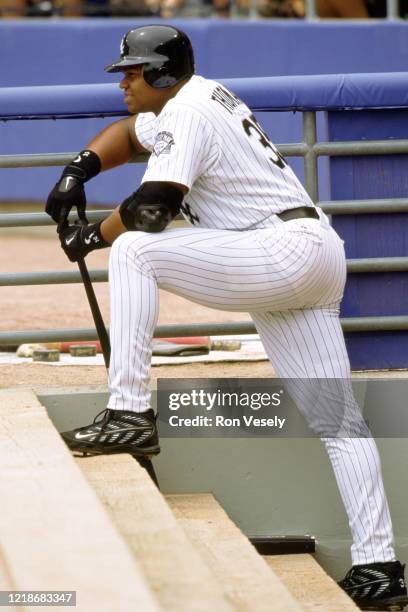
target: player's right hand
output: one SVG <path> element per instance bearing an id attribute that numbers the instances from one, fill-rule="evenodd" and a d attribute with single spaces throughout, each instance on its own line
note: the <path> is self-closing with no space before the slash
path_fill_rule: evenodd
<path id="1" fill-rule="evenodd" d="M 87 223 L 85 212 L 86 208 L 86 197 L 83 182 L 73 176 L 67 175 L 61 178 L 56 184 L 50 193 L 47 200 L 45 211 L 58 224 L 57 231 L 59 234 L 61 229 L 67 225 L 69 212 L 73 207 L 77 208 L 79 219 Z"/>
<path id="2" fill-rule="evenodd" d="M 70 261 L 74 262 L 86 257 L 88 253 L 96 249 L 101 249 L 110 246 L 104 239 L 101 233 L 100 225 L 102 221 L 89 225 L 78 219 L 74 225 L 65 224 L 59 233 L 59 237 L 62 249 L 63 249 Z"/>

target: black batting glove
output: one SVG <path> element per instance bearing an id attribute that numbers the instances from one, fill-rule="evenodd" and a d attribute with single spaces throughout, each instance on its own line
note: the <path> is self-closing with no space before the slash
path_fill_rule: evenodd
<path id="1" fill-rule="evenodd" d="M 84 223 L 88 222 L 85 214 L 86 206 L 86 197 L 83 184 L 73 177 L 69 175 L 60 179 L 53 188 L 48 197 L 45 210 L 53 219 L 58 224 L 57 231 L 59 234 L 63 227 L 67 225 L 67 221 L 70 210 L 75 206 L 77 208 L 78 216 Z"/>
<path id="2" fill-rule="evenodd" d="M 85 212 L 86 208 L 86 197 L 84 187 L 84 183 L 91 179 L 99 173 L 101 169 L 101 162 L 98 155 L 92 151 L 84 150 L 65 168 L 60 178 L 49 195 L 46 203 L 45 212 L 51 216 L 58 225 L 57 230 L 58 233 L 65 228 L 70 210 L 74 207 L 77 207 L 78 216 L 82 223 L 87 223 Z"/>
<path id="3" fill-rule="evenodd" d="M 80 224 L 70 225 L 65 224 L 61 229 L 59 233 L 59 237 L 62 248 L 71 262 L 75 262 L 80 259 L 85 258 L 88 253 L 94 250 L 104 248 L 111 245 L 103 239 L 100 228 L 101 221 L 97 223 L 89 225 Z"/>

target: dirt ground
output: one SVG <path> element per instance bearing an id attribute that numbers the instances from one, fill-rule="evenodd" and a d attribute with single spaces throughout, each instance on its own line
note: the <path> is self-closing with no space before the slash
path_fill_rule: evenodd
<path id="1" fill-rule="evenodd" d="M 0 287 L 1 316 L 0 321 L 0 331 L 21 330 L 36 330 L 58 328 L 89 328 L 94 326 L 82 284 L 55 285 Z M 28 228 L 24 229 L 0 229 L 1 252 L 0 263 L 0 273 L 55 270 L 76 270 L 76 265 L 69 262 L 60 248 L 53 228 Z M 12 365 L 0 365 L 0 388 L 15 386 L 53 386 L 102 385 L 106 383 L 106 374 L 104 368 L 99 366 L 78 367 L 63 366 L 55 367 L 42 364 L 25 364 Z M 273 371 L 268 362 L 236 363 L 180 365 L 176 366 L 155 366 L 152 370 L 152 379 L 159 377 L 211 377 L 215 376 L 236 377 L 273 377 Z M 162 290 L 161 296 L 159 324 L 214 322 L 227 322 L 249 320 L 247 313 L 231 313 L 214 310 L 194 304 Z M 109 325 L 109 292 L 107 283 L 94 283 L 95 290 L 105 322 Z M 89 270 L 107 268 L 109 249 L 92 252 L 87 259 Z"/>

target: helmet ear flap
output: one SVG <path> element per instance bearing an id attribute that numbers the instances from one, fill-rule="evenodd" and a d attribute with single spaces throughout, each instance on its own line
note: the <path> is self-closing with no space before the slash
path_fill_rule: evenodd
<path id="1" fill-rule="evenodd" d="M 167 63 L 163 62 L 163 65 L 143 64 L 143 76 L 146 83 L 155 89 L 159 89 L 171 87 L 177 83 L 177 79 L 169 74 Z"/>

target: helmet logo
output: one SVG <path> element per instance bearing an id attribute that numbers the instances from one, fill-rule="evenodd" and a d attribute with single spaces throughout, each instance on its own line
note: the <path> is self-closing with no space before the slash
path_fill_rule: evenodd
<path id="1" fill-rule="evenodd" d="M 127 48 L 126 41 L 126 36 L 127 35 L 123 36 L 121 41 L 120 48 L 120 53 L 121 57 L 125 56 L 126 52 L 126 46 Z"/>

